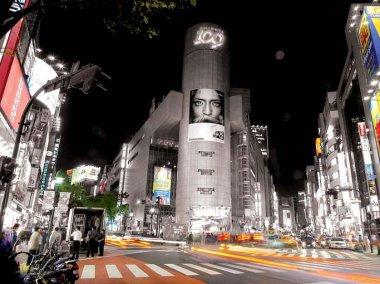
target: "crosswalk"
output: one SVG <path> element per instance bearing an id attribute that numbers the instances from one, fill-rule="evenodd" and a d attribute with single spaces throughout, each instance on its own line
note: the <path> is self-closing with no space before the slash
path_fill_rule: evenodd
<path id="1" fill-rule="evenodd" d="M 294 249 L 289 248 L 285 249 L 265 249 L 256 251 L 253 256 L 261 255 L 259 256 L 270 256 L 289 257 L 312 258 L 317 258 L 338 259 L 346 259 L 357 260 L 364 259 L 368 260 L 372 258 L 361 253 L 349 251 L 336 251 L 316 249 Z"/>
<path id="2" fill-rule="evenodd" d="M 114 279 L 123 278 L 123 274 L 128 276 L 128 272 L 133 275 L 134 278 L 148 278 L 152 276 L 171 277 L 175 276 L 175 273 L 179 273 L 188 276 L 196 276 L 202 274 L 213 276 L 216 275 L 221 275 L 224 273 L 232 274 L 257 273 L 279 273 L 287 271 L 280 269 L 258 264 L 240 262 L 236 263 L 228 263 L 202 263 L 160 264 L 160 265 L 148 263 L 140 264 L 132 264 L 118 265 L 112 264 L 96 265 L 88 264 L 84 265 L 81 272 L 80 279 L 96 279 L 97 271 L 104 268 L 109 279 Z"/>

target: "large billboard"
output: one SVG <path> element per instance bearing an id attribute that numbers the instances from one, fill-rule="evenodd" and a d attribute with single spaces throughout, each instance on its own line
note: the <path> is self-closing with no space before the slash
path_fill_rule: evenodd
<path id="1" fill-rule="evenodd" d="M 380 29 L 380 7 L 376 6 L 366 6 L 364 9 L 358 32 L 360 46 L 363 59 L 367 74 L 371 77 L 377 72 L 379 68 L 380 58 L 380 35 L 379 37 Z"/>
<path id="2" fill-rule="evenodd" d="M 57 73 L 54 70 L 49 64 L 38 58 L 37 57 L 34 65 L 32 73 L 28 83 L 29 84 L 30 92 L 33 94 L 48 81 L 53 79 L 57 77 Z M 54 112 L 55 114 L 55 110 L 59 103 L 59 89 L 52 91 L 47 93 L 43 92 L 38 96 L 38 100 L 45 104 L 48 108 L 53 116 Z"/>
<path id="3" fill-rule="evenodd" d="M 100 171 L 100 167 L 98 167 L 87 165 L 82 165 L 84 166 L 80 166 L 74 169 L 73 170 L 71 182 L 71 184 L 76 184 L 81 182 L 85 180 L 96 181 L 98 180 L 98 178 Z"/>
<path id="4" fill-rule="evenodd" d="M 188 136 L 189 142 L 196 141 L 208 141 L 224 143 L 225 139 L 225 132 L 224 121 L 225 117 L 224 104 L 224 95 L 222 92 L 212 89 L 195 89 L 190 92 L 189 126 Z"/>
<path id="5" fill-rule="evenodd" d="M 14 58 L 7 81 L 5 87 L 2 99 L 1 100 L 0 106 L 8 122 L 13 129 L 16 130 L 18 129 L 20 120 L 23 112 L 27 104 L 30 99 L 30 95 L 26 84 L 20 64 L 17 58 Z"/>
<path id="6" fill-rule="evenodd" d="M 155 198 L 159 198 L 159 204 L 162 205 L 170 205 L 171 182 L 172 170 L 171 168 L 155 166 L 154 169 L 153 190 L 153 195 Z"/>
<path id="7" fill-rule="evenodd" d="M 370 103 L 370 107 L 372 122 L 374 130 L 375 136 L 376 134 L 376 139 L 378 150 L 380 150 L 380 90 L 378 90 L 375 95 L 371 98 Z"/>

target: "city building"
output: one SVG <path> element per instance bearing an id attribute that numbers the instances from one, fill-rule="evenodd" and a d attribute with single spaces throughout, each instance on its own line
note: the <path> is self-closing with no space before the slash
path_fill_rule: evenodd
<path id="1" fill-rule="evenodd" d="M 229 87 L 229 71 L 228 38 L 226 32 L 217 25 L 201 23 L 192 27 L 186 32 L 183 71 L 182 92 L 171 91 L 160 103 L 153 99 L 148 119 L 127 144 L 124 185 L 122 192 L 126 193 L 130 211 L 128 226 L 130 230 L 147 230 L 156 234 L 160 232 L 161 225 L 171 222 L 174 215 L 176 225 L 186 231 L 197 233 L 205 231 L 264 229 L 275 223 L 274 184 L 262 152 L 262 148 L 253 132 L 249 121 L 250 103 L 250 90 Z M 116 166 L 114 171 L 118 172 L 120 167 Z"/>
<path id="2" fill-rule="evenodd" d="M 297 228 L 296 229 L 295 214 L 294 201 L 294 197 L 287 197 L 281 196 L 279 199 L 279 206 L 278 204 L 279 210 L 278 218 L 279 222 L 278 223 L 281 230 L 285 232 L 295 232 Z"/>

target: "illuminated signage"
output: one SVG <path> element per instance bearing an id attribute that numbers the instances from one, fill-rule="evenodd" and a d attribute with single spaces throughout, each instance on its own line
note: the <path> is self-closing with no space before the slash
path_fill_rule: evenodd
<path id="1" fill-rule="evenodd" d="M 319 156 L 320 156 L 322 152 L 321 143 L 321 138 L 317 137 L 319 138 L 316 138 L 315 142 L 316 150 L 316 155 Z"/>
<path id="2" fill-rule="evenodd" d="M 14 58 L 7 81 L 5 87 L 3 96 L 0 104 L 1 108 L 4 112 L 7 119 L 9 123 L 14 130 L 18 130 L 20 120 L 23 112 L 30 98 L 29 92 L 26 84 L 24 78 L 18 59 Z"/>
<path id="3" fill-rule="evenodd" d="M 154 170 L 153 189 L 153 194 L 155 198 L 159 198 L 159 204 L 162 205 L 170 205 L 171 180 L 172 168 L 154 166 Z"/>
<path id="4" fill-rule="evenodd" d="M 375 95 L 371 98 L 369 106 L 370 108 L 371 115 L 373 128 L 374 128 L 374 132 L 376 137 L 377 147 L 379 151 L 380 149 L 380 91 L 377 91 Z"/>
<path id="5" fill-rule="evenodd" d="M 221 219 L 225 218 L 228 216 L 230 209 L 229 207 L 217 206 L 218 207 L 200 206 L 193 206 L 191 209 L 191 218 L 194 219 L 202 219 L 206 218 Z"/>
<path id="6" fill-rule="evenodd" d="M 364 122 L 359 122 L 358 125 L 358 131 L 360 138 L 361 147 L 363 159 L 365 165 L 365 169 L 366 177 L 368 181 L 375 180 L 375 177 L 376 178 L 374 173 L 372 161 L 370 153 L 370 147 L 368 138 L 366 132 L 366 126 Z M 361 135 L 364 134 L 365 132 L 365 135 Z"/>
<path id="7" fill-rule="evenodd" d="M 202 27 L 197 31 L 196 36 L 193 42 L 194 45 L 206 45 L 213 49 L 215 49 L 223 45 L 225 38 L 223 30 L 213 27 Z"/>
<path id="8" fill-rule="evenodd" d="M 87 165 L 84 165 L 73 169 L 71 184 L 74 184 L 79 183 L 85 180 L 96 181 L 98 180 L 98 178 L 100 171 L 100 167 L 91 166 Z"/>
<path id="9" fill-rule="evenodd" d="M 380 56 L 380 39 L 379 35 L 380 29 L 380 11 L 379 7 L 367 6 L 364 9 L 363 14 L 358 31 L 358 38 L 363 59 L 364 64 L 367 71 L 367 73 L 370 77 L 379 70 Z"/>
<path id="10" fill-rule="evenodd" d="M 212 89 L 195 89 L 190 92 L 189 126 L 188 133 L 188 138 L 189 142 L 196 141 L 208 141 L 224 143 L 225 139 L 225 133 L 224 120 L 225 116 L 224 109 L 224 95 L 222 92 Z"/>

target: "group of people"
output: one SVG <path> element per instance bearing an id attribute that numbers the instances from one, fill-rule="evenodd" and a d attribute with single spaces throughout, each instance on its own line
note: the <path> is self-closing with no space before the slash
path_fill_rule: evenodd
<path id="1" fill-rule="evenodd" d="M 99 233 L 95 226 L 88 231 L 86 239 L 87 247 L 87 257 L 91 256 L 92 257 L 99 251 L 99 256 L 103 256 L 104 252 L 105 238 L 105 231 L 103 228 Z M 79 256 L 79 252 L 82 240 L 83 240 L 82 233 L 79 226 L 77 226 L 71 236 L 73 239 L 73 252 L 75 257 L 78 258 Z"/>

